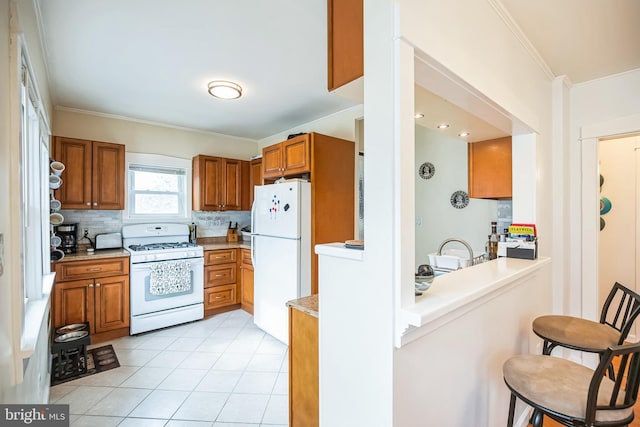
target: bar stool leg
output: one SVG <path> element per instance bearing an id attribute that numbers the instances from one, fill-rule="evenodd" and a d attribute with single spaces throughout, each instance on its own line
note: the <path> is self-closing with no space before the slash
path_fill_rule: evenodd
<path id="1" fill-rule="evenodd" d="M 509 410 L 507 427 L 513 427 L 514 417 L 516 398 L 516 397 L 512 392 L 511 396 Z"/>

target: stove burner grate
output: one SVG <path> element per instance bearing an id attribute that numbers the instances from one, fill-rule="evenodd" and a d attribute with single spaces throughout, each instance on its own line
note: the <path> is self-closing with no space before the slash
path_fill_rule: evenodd
<path id="1" fill-rule="evenodd" d="M 156 250 L 173 249 L 190 248 L 198 246 L 194 243 L 188 242 L 168 242 L 166 243 L 154 243 L 146 244 L 130 245 L 129 248 L 133 251 L 146 251 Z"/>

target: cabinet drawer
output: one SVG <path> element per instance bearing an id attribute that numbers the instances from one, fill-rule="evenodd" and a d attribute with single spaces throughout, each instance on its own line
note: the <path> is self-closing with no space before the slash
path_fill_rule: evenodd
<path id="1" fill-rule="evenodd" d="M 204 291 L 204 308 L 205 310 L 217 308 L 235 304 L 236 302 L 236 284 L 232 284 L 206 289 Z"/>
<path id="2" fill-rule="evenodd" d="M 205 275 L 204 280 L 204 287 L 206 288 L 223 285 L 236 283 L 236 264 L 234 263 L 206 266 L 204 270 Z"/>
<path id="3" fill-rule="evenodd" d="M 251 250 L 247 249 L 242 249 L 241 252 L 241 263 L 244 264 L 252 264 L 251 254 Z"/>
<path id="4" fill-rule="evenodd" d="M 228 263 L 236 261 L 236 249 L 225 249 L 223 250 L 213 250 L 204 252 L 204 261 L 205 265 L 210 265 Z"/>
<path id="5" fill-rule="evenodd" d="M 56 282 L 83 279 L 89 279 L 114 276 L 129 274 L 129 257 L 121 257 L 119 258 L 106 258 L 98 260 L 80 261 L 72 261 L 55 264 Z"/>

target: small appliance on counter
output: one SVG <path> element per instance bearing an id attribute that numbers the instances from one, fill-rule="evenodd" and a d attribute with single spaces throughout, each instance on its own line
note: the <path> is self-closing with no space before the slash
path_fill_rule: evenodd
<path id="1" fill-rule="evenodd" d="M 103 249 L 111 249 L 122 248 L 122 235 L 118 232 L 113 233 L 107 233 L 97 234 L 95 237 L 95 242 L 94 247 L 96 250 Z"/>
<path id="2" fill-rule="evenodd" d="M 62 224 L 54 226 L 54 233 L 61 238 L 61 244 L 59 248 L 66 254 L 72 254 L 76 253 L 77 249 L 77 237 L 78 223 L 73 223 L 71 224 Z"/>

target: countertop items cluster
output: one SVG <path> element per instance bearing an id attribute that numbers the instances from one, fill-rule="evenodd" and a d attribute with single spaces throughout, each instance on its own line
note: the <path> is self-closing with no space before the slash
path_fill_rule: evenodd
<path id="1" fill-rule="evenodd" d="M 507 258 L 500 258 L 494 260 L 436 277 L 428 292 L 421 296 L 415 298 L 415 304 L 401 308 L 401 316 L 407 326 L 424 327 L 431 325 L 440 325 L 448 319 L 456 319 L 458 310 L 469 308 L 470 304 L 475 304 L 508 286 L 516 284 L 518 281 L 527 279 L 537 271 L 550 262 L 550 258 L 540 258 L 536 260 L 527 260 Z"/>

